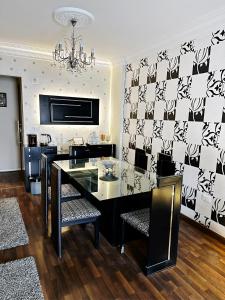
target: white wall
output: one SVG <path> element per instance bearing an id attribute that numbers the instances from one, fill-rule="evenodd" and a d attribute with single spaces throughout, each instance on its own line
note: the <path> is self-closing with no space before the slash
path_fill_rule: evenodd
<path id="1" fill-rule="evenodd" d="M 110 115 L 109 111 L 110 101 L 110 84 L 111 70 L 110 65 L 102 64 L 96 64 L 93 70 L 89 70 L 81 74 L 73 74 L 67 71 L 57 69 L 52 65 L 50 61 L 27 58 L 13 55 L 7 55 L 4 53 L 0 53 L 0 75 L 18 76 L 22 78 L 22 90 L 24 121 L 24 143 L 27 144 L 27 133 L 47 133 L 51 134 L 55 143 L 65 142 L 69 139 L 76 136 L 82 136 L 86 142 L 89 134 L 94 131 L 98 134 L 104 133 L 108 134 L 110 125 Z M 39 116 L 39 94 L 59 95 L 68 96 L 91 97 L 100 99 L 100 122 L 99 126 L 57 125 L 40 125 Z"/>
<path id="2" fill-rule="evenodd" d="M 0 92 L 3 92 L 7 94 L 7 107 L 0 107 L 0 171 L 11 171 L 20 169 L 20 162 L 19 147 L 17 143 L 16 130 L 16 122 L 18 119 L 18 101 L 17 82 L 15 78 L 9 77 L 0 76 Z"/>

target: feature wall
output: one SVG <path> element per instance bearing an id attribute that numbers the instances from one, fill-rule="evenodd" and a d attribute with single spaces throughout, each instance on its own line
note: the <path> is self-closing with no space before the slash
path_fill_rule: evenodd
<path id="1" fill-rule="evenodd" d="M 204 41 L 188 40 L 174 48 L 160 50 L 154 55 L 143 57 L 138 62 L 134 60 L 126 65 L 125 91 L 124 98 L 122 158 L 134 165 L 135 153 L 137 148 L 144 149 L 148 158 L 148 168 L 149 174 L 156 172 L 157 153 L 161 152 L 172 155 L 173 159 L 176 163 L 176 174 L 183 174 L 182 203 L 182 213 L 187 216 L 225 237 L 225 97 L 225 30 L 222 28 L 208 34 Z"/>
<path id="2" fill-rule="evenodd" d="M 94 68 L 80 74 L 73 74 L 67 71 L 59 69 L 52 65 L 52 62 L 48 60 L 34 59 L 23 57 L 16 55 L 7 55 L 0 52 L 0 75 L 15 76 L 22 78 L 23 117 L 24 125 L 24 145 L 28 144 L 26 135 L 30 133 L 35 133 L 39 135 L 42 133 L 48 133 L 52 135 L 54 143 L 60 145 L 65 143 L 70 139 L 77 136 L 83 138 L 86 143 L 91 133 L 96 132 L 96 136 L 102 133 L 108 134 L 110 129 L 110 111 L 109 107 L 111 106 L 110 95 L 111 66 L 108 64 L 97 64 Z M 39 108 L 39 94 L 56 95 L 63 96 L 100 98 L 100 122 L 99 126 L 59 125 L 40 125 Z"/>

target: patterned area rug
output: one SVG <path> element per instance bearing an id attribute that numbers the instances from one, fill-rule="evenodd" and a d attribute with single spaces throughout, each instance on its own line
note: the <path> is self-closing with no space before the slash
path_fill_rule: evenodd
<path id="1" fill-rule="evenodd" d="M 38 274 L 34 258 L 29 256 L 28 258 L 16 260 L 14 261 L 8 262 L 4 264 L 0 264 L 0 299 L 3 300 L 43 300 L 44 298 L 42 293 Z"/>
<path id="2" fill-rule="evenodd" d="M 16 247 L 17 246 L 28 244 L 28 237 L 19 206 L 19 205 L 16 198 L 3 198 L 5 199 L 0 199 L 0 250 L 2 250 Z"/>

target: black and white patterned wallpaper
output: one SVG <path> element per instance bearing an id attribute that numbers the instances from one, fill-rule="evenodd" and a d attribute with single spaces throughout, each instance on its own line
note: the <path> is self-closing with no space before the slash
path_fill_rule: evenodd
<path id="1" fill-rule="evenodd" d="M 179 46 L 176 51 L 164 50 L 160 51 L 155 57 L 143 57 L 138 63 L 134 62 L 126 65 L 126 83 L 124 99 L 123 130 L 123 149 L 122 153 L 123 159 L 134 164 L 136 148 L 144 149 L 148 158 L 148 172 L 156 172 L 156 158 L 158 152 L 171 154 L 176 164 L 176 174 L 183 174 L 182 205 L 182 213 L 220 234 L 225 236 L 225 30 L 221 29 L 211 34 L 211 38 L 206 42 L 207 46 L 199 48 L 194 41 L 188 41 Z"/>

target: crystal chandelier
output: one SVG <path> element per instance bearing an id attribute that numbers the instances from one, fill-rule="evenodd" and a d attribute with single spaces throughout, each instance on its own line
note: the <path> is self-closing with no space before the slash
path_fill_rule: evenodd
<path id="1" fill-rule="evenodd" d="M 65 68 L 70 71 L 72 72 L 76 72 L 81 73 L 81 72 L 86 70 L 88 66 L 93 67 L 95 64 L 95 58 L 94 49 L 91 50 L 90 56 L 87 55 L 83 48 L 82 39 L 80 35 L 76 36 L 75 33 L 75 27 L 78 23 L 76 19 L 72 18 L 70 22 L 72 26 L 72 33 L 70 38 L 64 38 L 64 40 L 62 43 L 58 43 L 55 48 L 53 52 L 53 59 L 61 68 Z"/>

